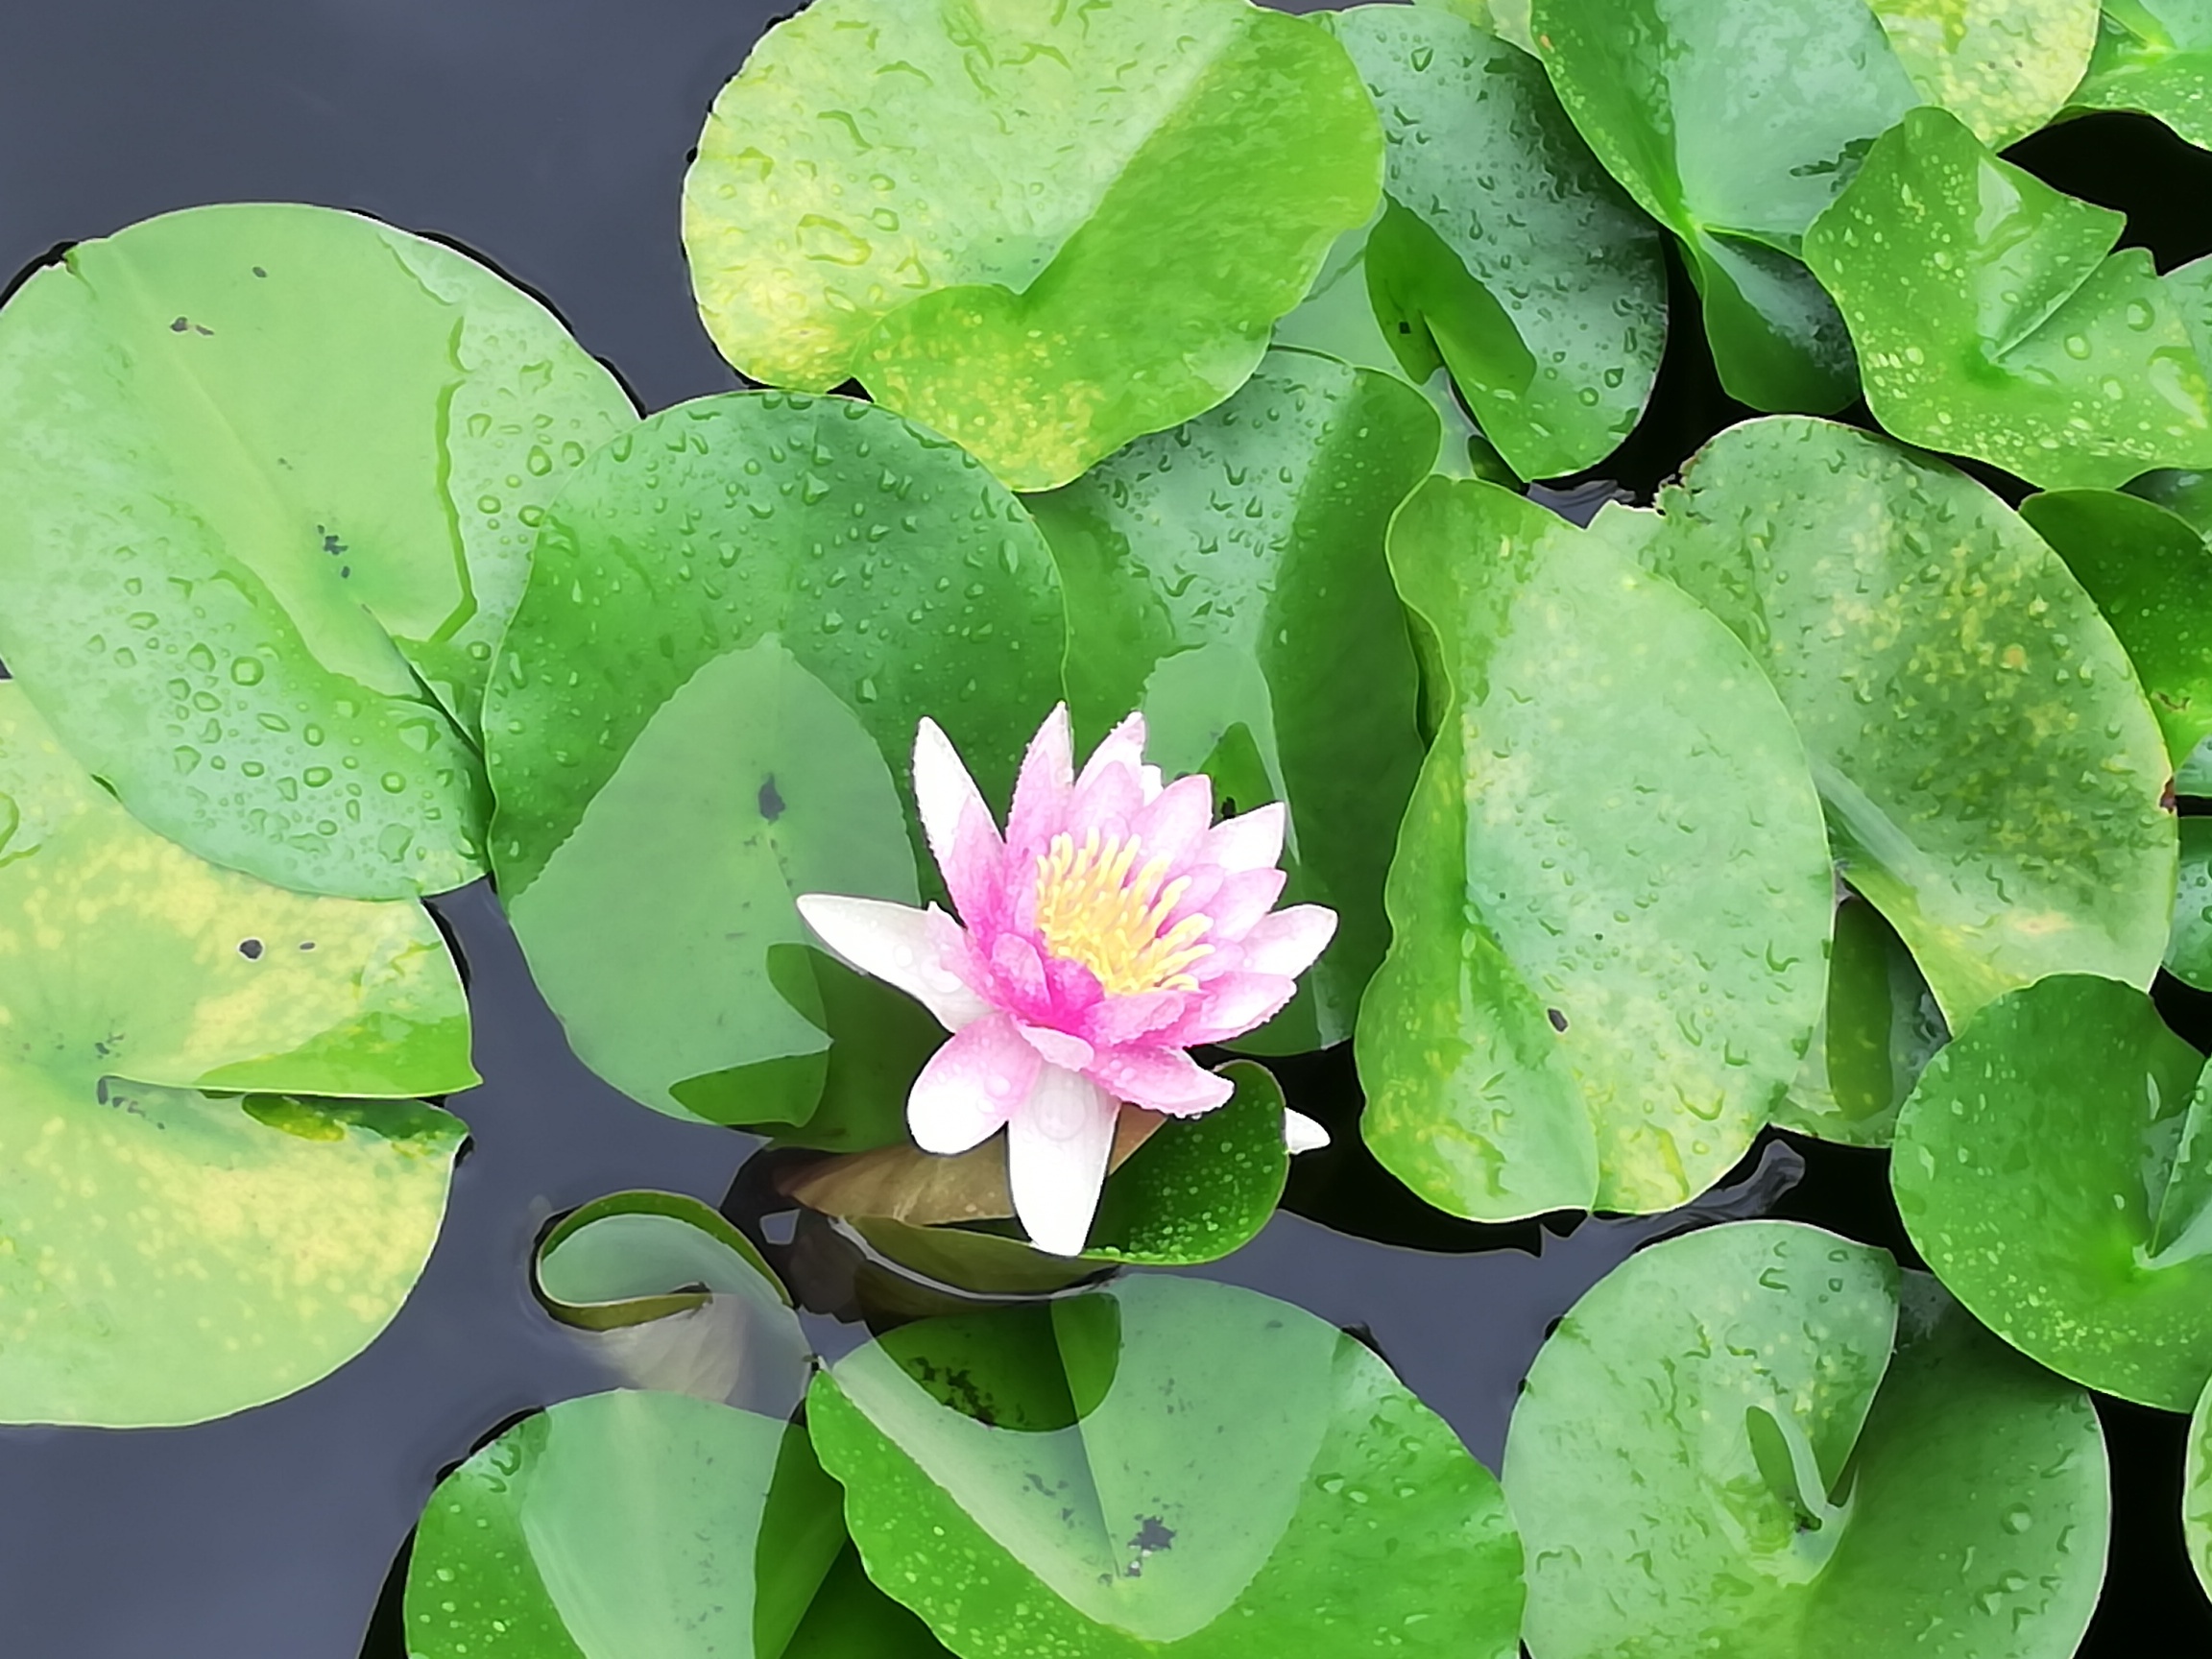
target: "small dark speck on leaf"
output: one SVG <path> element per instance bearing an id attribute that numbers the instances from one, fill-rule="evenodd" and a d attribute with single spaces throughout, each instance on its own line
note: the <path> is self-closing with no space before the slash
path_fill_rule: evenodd
<path id="1" fill-rule="evenodd" d="M 178 316 L 170 325 L 173 332 L 181 333 L 187 332 L 191 326 L 189 320 L 182 316 Z"/>
<path id="2" fill-rule="evenodd" d="M 257 265 L 251 268 L 252 272 L 254 276 L 258 278 L 266 278 L 267 273 L 265 269 Z"/>
<path id="3" fill-rule="evenodd" d="M 339 573 L 342 579 L 350 577 L 350 566 L 341 566 Z"/>
<path id="4" fill-rule="evenodd" d="M 1162 1518 L 1155 1516 L 1141 1517 L 1140 1529 L 1130 1543 L 1130 1549 L 1149 1552 L 1163 1551 L 1171 1548 L 1176 1535 L 1174 1530 L 1165 1526 Z"/>
<path id="5" fill-rule="evenodd" d="M 238 950 L 240 955 L 250 961 L 260 959 L 264 952 L 264 947 L 262 941 L 256 938 L 249 938 L 239 942 Z"/>
<path id="6" fill-rule="evenodd" d="M 1569 1020 L 1562 1010 L 1555 1008 L 1549 1008 L 1546 1015 L 1555 1031 L 1563 1033 L 1569 1029 Z"/>
<path id="7" fill-rule="evenodd" d="M 194 325 L 194 332 L 205 337 L 212 337 L 213 330 L 204 325 Z"/>
<path id="8" fill-rule="evenodd" d="M 775 781 L 772 775 L 763 781 L 757 793 L 757 805 L 759 813 L 763 820 L 771 822 L 778 820 L 785 809 L 785 804 L 776 786 Z"/>
<path id="9" fill-rule="evenodd" d="M 2177 799 L 2175 787 L 2175 781 L 2170 778 L 2161 795 L 2160 804 L 2161 808 L 2169 812 L 2177 812 Z"/>
<path id="10" fill-rule="evenodd" d="M 1234 818 L 1238 815 L 1238 806 L 1234 797 L 1225 795 L 1222 799 L 1220 805 L 1220 816 L 1225 820 Z"/>
<path id="11" fill-rule="evenodd" d="M 316 948 L 316 943 L 312 941 L 303 941 L 299 946 L 299 950 L 302 951 L 313 951 Z"/>

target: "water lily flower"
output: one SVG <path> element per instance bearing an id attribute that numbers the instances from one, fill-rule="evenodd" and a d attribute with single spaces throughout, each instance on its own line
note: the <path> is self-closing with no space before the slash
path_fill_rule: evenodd
<path id="1" fill-rule="evenodd" d="M 958 916 L 856 897 L 806 894 L 796 902 L 814 933 L 852 964 L 917 998 L 952 1035 L 915 1080 L 906 1108 L 911 1135 L 924 1151 L 951 1155 L 977 1146 L 1004 1126 L 1013 1207 L 1035 1245 L 1057 1255 L 1079 1255 L 1088 1236 L 1123 1104 L 1176 1118 L 1204 1114 L 1231 1098 L 1232 1083 L 1196 1063 L 1187 1050 L 1244 1034 L 1279 1012 L 1335 930 L 1334 912 L 1311 903 L 1274 909 L 1283 885 L 1284 807 L 1272 804 L 1214 825 L 1211 780 L 1199 774 L 1168 783 L 1142 757 L 1146 734 L 1141 714 L 1121 722 L 1075 775 L 1066 706 L 1048 716 L 1026 751 L 1003 836 L 947 735 L 926 718 L 917 733 L 913 777 L 924 830 Z M 1291 1113 L 1285 1135 L 1294 1152 L 1327 1142 L 1319 1124 Z"/>

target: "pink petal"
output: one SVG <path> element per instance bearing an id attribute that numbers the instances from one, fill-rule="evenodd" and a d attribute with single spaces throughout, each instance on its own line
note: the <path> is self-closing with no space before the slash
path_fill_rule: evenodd
<path id="1" fill-rule="evenodd" d="M 1104 998 L 1088 1018 L 1084 1032 L 1096 1047 L 1113 1047 L 1130 1044 L 1171 1023 L 1184 1013 L 1190 1001 L 1190 994 L 1176 991 L 1155 991 Z"/>
<path id="2" fill-rule="evenodd" d="M 1207 936 L 1208 942 L 1239 942 L 1266 915 L 1280 895 L 1287 878 L 1281 869 L 1266 868 L 1235 873 L 1227 876 L 1205 910 L 1214 923 Z"/>
<path id="3" fill-rule="evenodd" d="M 1044 1064 L 1006 1017 L 995 1014 L 966 1025 L 935 1052 L 914 1082 L 907 1102 L 907 1124 L 915 1142 L 926 1152 L 950 1155 L 970 1150 L 994 1133 L 1031 1092 Z"/>
<path id="4" fill-rule="evenodd" d="M 1323 1149 L 1331 1143 L 1332 1138 L 1326 1128 L 1316 1120 L 1286 1107 L 1284 1113 L 1284 1135 L 1286 1148 L 1293 1155 Z"/>
<path id="5" fill-rule="evenodd" d="M 1143 808 L 1144 801 L 1138 777 L 1132 768 L 1117 767 L 1094 775 L 1088 767 L 1070 801 L 1067 830 L 1078 846 L 1094 830 L 1103 838 L 1128 836 L 1131 823 Z"/>
<path id="6" fill-rule="evenodd" d="M 1032 1243 L 1040 1250 L 1062 1256 L 1080 1255 L 1088 1237 L 1112 1147 L 1118 1103 L 1078 1073 L 1045 1066 L 1026 1100 L 1016 1110 L 1008 1124 L 1008 1168 L 1014 1208 Z"/>
<path id="7" fill-rule="evenodd" d="M 985 803 L 950 741 L 933 720 L 925 717 L 918 728 L 913 767 L 916 799 L 926 840 L 955 905 L 964 920 L 974 924 L 986 920 L 1003 879 L 1004 849 Z"/>
<path id="8" fill-rule="evenodd" d="M 1034 857 L 1064 824 L 1073 785 L 1070 720 L 1066 704 L 1061 704 L 1049 714 L 1030 743 L 1022 760 L 1007 826 L 1006 843 L 1019 857 Z"/>
<path id="9" fill-rule="evenodd" d="M 1048 989 L 1044 959 L 1035 946 L 1027 939 L 1016 933 L 1002 933 L 992 942 L 991 964 L 1010 1000 L 1026 1007 L 1041 1008 L 1048 1004 Z"/>
<path id="10" fill-rule="evenodd" d="M 1253 925 L 1241 941 L 1244 967 L 1253 972 L 1296 977 L 1311 965 L 1333 938 L 1338 921 L 1334 912 L 1324 905 L 1300 904 L 1268 914 Z"/>
<path id="11" fill-rule="evenodd" d="M 1198 853 L 1207 837 L 1214 808 L 1212 781 L 1201 774 L 1180 779 L 1136 813 L 1130 828 L 1141 845 L 1140 866 L 1161 856 L 1169 859 L 1171 874 L 1180 874 Z"/>
<path id="12" fill-rule="evenodd" d="M 1200 858 L 1232 872 L 1258 869 L 1278 864 L 1282 852 L 1286 823 L 1286 807 L 1280 803 L 1268 803 L 1213 827 Z"/>
<path id="13" fill-rule="evenodd" d="M 1047 1063 L 1066 1070 L 1081 1071 L 1092 1065 L 1094 1054 L 1094 1046 L 1082 1038 L 1047 1027 L 1020 1022 L 1018 1029 L 1023 1040 Z"/>
<path id="14" fill-rule="evenodd" d="M 1143 764 L 1142 752 L 1146 737 L 1145 722 L 1141 712 L 1133 712 L 1116 727 L 1092 754 L 1076 781 L 1077 791 L 1113 769 L 1121 768 L 1132 773 L 1132 783 L 1142 787 L 1136 775 Z"/>
<path id="15" fill-rule="evenodd" d="M 808 894 L 795 900 L 800 915 L 820 939 L 851 965 L 892 985 L 920 1001 L 949 1030 L 957 1032 L 988 1012 L 988 1002 L 955 969 L 955 959 L 945 950 L 945 928 L 955 925 L 933 905 L 925 911 L 887 902 L 835 895 Z"/>
<path id="16" fill-rule="evenodd" d="M 1235 1093 L 1230 1080 L 1204 1069 L 1179 1048 L 1129 1047 L 1101 1054 L 1087 1074 L 1119 1099 L 1170 1116 L 1187 1118 L 1222 1106 Z"/>
<path id="17" fill-rule="evenodd" d="M 1176 1025 L 1162 1033 L 1162 1038 L 1183 1047 L 1227 1040 L 1257 1027 L 1282 1009 L 1295 992 L 1295 980 L 1279 975 L 1239 971 L 1226 974 L 1205 985 L 1197 1007 Z"/>

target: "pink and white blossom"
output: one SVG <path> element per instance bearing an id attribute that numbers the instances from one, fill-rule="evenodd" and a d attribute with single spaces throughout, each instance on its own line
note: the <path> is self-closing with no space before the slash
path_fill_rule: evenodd
<path id="1" fill-rule="evenodd" d="M 797 900 L 805 922 L 840 956 L 919 999 L 951 1034 L 912 1085 L 906 1115 L 916 1143 L 934 1154 L 966 1152 L 1004 1126 L 1014 1209 L 1036 1246 L 1059 1255 L 1078 1255 L 1086 1242 L 1123 1103 L 1173 1117 L 1192 1117 L 1226 1103 L 1233 1085 L 1190 1058 L 1189 1048 L 1243 1035 L 1280 1011 L 1334 931 L 1334 912 L 1315 904 L 1273 908 L 1283 887 L 1284 807 L 1272 804 L 1215 825 L 1211 781 L 1200 774 L 1169 783 L 1142 758 L 1144 721 L 1132 713 L 1074 773 L 1066 706 L 1047 717 L 1025 754 L 1003 835 L 948 737 L 926 718 L 918 730 L 913 775 L 924 830 L 957 915 L 859 898 L 814 894 Z M 1327 1142 L 1320 1126 L 1291 1113 L 1285 1135 L 1294 1151 Z"/>

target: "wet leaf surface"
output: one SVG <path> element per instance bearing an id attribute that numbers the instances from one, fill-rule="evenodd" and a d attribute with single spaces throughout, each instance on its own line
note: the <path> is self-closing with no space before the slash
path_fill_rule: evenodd
<path id="1" fill-rule="evenodd" d="M 1530 1556 L 1527 1648 L 1536 1659 L 1739 1651 L 1781 1658 L 1925 1651 L 1980 1659 L 2062 1659 L 2074 1653 L 2097 1598 L 2109 1522 L 2104 1446 L 2088 1399 L 1991 1340 L 1923 1274 L 1900 1275 L 1887 1253 L 1794 1222 L 1747 1221 L 1690 1234 L 1645 1249 L 1582 1297 L 1540 1354 L 1513 1416 L 1504 1482 Z"/>
<path id="2" fill-rule="evenodd" d="M 149 825 L 213 860 L 303 891 L 385 899 L 454 889 L 482 874 L 486 799 L 474 733 L 493 649 L 524 587 L 536 518 L 587 452 L 636 421 L 625 394 L 538 302 L 463 254 L 354 215 L 294 204 L 191 208 L 79 246 L 21 286 L 0 316 L 0 652 L 74 754 Z"/>
<path id="3" fill-rule="evenodd" d="M 1382 164 L 1376 122 L 1345 55 L 1315 25 L 1232 0 L 1112 0 L 1062 12 L 998 15 L 947 0 L 824 0 L 770 32 L 716 102 L 685 187 L 685 238 L 702 312 L 721 349 L 741 372 L 769 382 L 823 391 L 857 376 L 879 401 L 957 439 L 1017 489 L 1056 487 L 1136 437 L 1190 420 L 1234 392 L 1258 365 L 1270 326 L 1305 295 L 1333 241 L 1373 210 Z"/>
<path id="4" fill-rule="evenodd" d="M 1995 995 L 2053 973 L 2090 972 L 2148 986 L 2162 955 L 2171 919 L 2175 822 L 2161 803 L 2169 774 L 2165 745 L 2119 642 L 2057 556 L 1993 495 L 1957 471 L 1880 440 L 1822 421 L 1780 419 L 1748 422 L 1712 441 L 1659 501 L 1664 515 L 1643 556 L 1733 628 L 1772 678 L 1811 754 L 1840 874 L 1898 929 L 1954 1026 Z"/>
<path id="5" fill-rule="evenodd" d="M 1402 830 L 1387 890 L 1396 937 L 1362 1008 L 1357 1048 L 1367 1103 L 1361 1133 L 1382 1162 L 1431 1204 L 1478 1220 L 1503 1220 L 1565 1209 L 1661 1211 L 1701 1192 L 1742 1156 L 1796 1073 L 1820 1013 L 1833 889 L 1817 797 L 1788 716 L 1743 645 L 1672 586 L 1641 574 L 1623 547 L 1636 521 L 1609 516 L 1587 533 L 1493 486 L 1431 480 L 1393 522 L 1390 560 L 1417 631 L 1434 656 L 1446 703 Z"/>
<path id="6" fill-rule="evenodd" d="M 1858 349 L 1869 408 L 1890 433 L 1929 448 L 1984 459 L 2049 489 L 2115 488 L 2147 469 L 2212 464 L 2212 388 L 2183 315 L 2187 298 L 2158 277 L 2145 250 L 2112 251 L 2125 218 L 2050 188 L 1983 147 L 1953 116 L 1918 109 L 1880 139 L 1845 192 L 1805 235 L 1805 258 L 1842 309 Z"/>
<path id="7" fill-rule="evenodd" d="M 2203 1057 L 2166 1027 L 2149 998 L 2130 987 L 2084 975 L 2055 975 L 1990 1004 L 1931 1064 L 1898 1119 L 1891 1176 L 1900 1213 L 1916 1248 L 1951 1290 L 1995 1333 L 2051 1369 L 2110 1394 L 2171 1410 L 2188 1411 L 2212 1373 L 2212 1142 L 2201 1134 Z"/>
<path id="8" fill-rule="evenodd" d="M 1951 111 L 1984 143 L 2000 148 L 2041 128 L 2066 104 L 2084 75 L 2101 30 L 2098 0 L 1869 0 L 1892 51 L 1926 102 Z"/>
<path id="9" fill-rule="evenodd" d="M 1839 902 L 1830 957 L 1827 998 L 1822 1023 L 1807 1052 L 1804 1068 L 1774 1113 L 1775 1124 L 1847 1145 L 1876 1147 L 1889 1144 L 1897 1113 L 1931 1056 L 1949 1039 L 1945 1022 L 1926 981 L 1902 940 L 1878 910 L 1847 890 Z"/>
<path id="10" fill-rule="evenodd" d="M 1407 377 L 1419 383 L 1446 366 L 1485 436 L 1518 475 L 1548 478 L 1598 463 L 1628 434 L 1647 400 L 1667 334 L 1666 294 L 1659 233 L 1599 165 L 1566 116 L 1541 66 L 1524 52 L 1438 8 L 1369 4 L 1325 17 L 1358 67 L 1384 127 L 1386 207 L 1365 243 L 1364 270 L 1372 304 Z"/>
<path id="11" fill-rule="evenodd" d="M 1337 912 L 1337 934 L 1286 1010 L 1237 1046 L 1262 1052 L 1307 1051 L 1349 1037 L 1361 994 L 1388 941 L 1381 892 L 1391 841 L 1419 762 L 1418 672 L 1382 550 L 1389 517 L 1429 469 L 1435 422 L 1402 383 L 1302 352 L 1277 350 L 1231 401 L 1186 426 L 1136 443 L 1069 488 L 1028 501 L 1059 567 L 1070 613 L 1069 691 L 1080 746 L 1094 741 L 1134 708 L 1146 714 L 1149 757 L 1169 776 L 1208 772 L 1221 812 L 1245 812 L 1275 799 L 1288 805 L 1284 903 L 1318 902 Z"/>
<path id="12" fill-rule="evenodd" d="M 2188 142 L 2212 149 L 2212 5 L 2205 0 L 2105 0 L 2097 42 L 2085 80 L 2072 94 L 2071 105 L 2080 108 L 2133 110 L 2155 116 Z"/>
<path id="13" fill-rule="evenodd" d="M 1503 1659 L 1514 1650 L 1521 1606 L 1520 1551 L 1494 1480 L 1363 1346 L 1298 1310 L 1230 1286 L 1147 1277 L 1046 1306 L 923 1322 L 892 1333 L 849 1357 L 815 1383 L 808 1418 L 826 1466 L 846 1485 L 848 1520 L 872 1579 L 896 1591 L 962 1659 L 1169 1654 L 1218 1659 L 1387 1644 L 1396 1651 Z"/>
<path id="14" fill-rule="evenodd" d="M 1021 504 L 973 459 L 887 411 L 846 399 L 761 392 L 703 399 L 659 415 L 593 458 L 552 511 L 487 705 L 490 771 L 501 804 L 493 847 L 503 897 L 538 977 L 586 1063 L 648 1106 L 711 1121 L 805 1124 L 831 1083 L 830 1035 L 878 1003 L 811 950 L 790 900 L 807 890 L 914 902 L 917 832 L 902 805 L 916 723 L 935 717 L 994 790 L 1006 788 L 1023 741 L 1061 694 L 1064 613 L 1047 548 Z M 888 1130 L 844 1078 L 830 1144 Z"/>
<path id="15" fill-rule="evenodd" d="M 779 1659 L 844 1544 L 835 1488 L 816 1465 L 803 1431 L 768 1417 L 679 1394 L 622 1390 L 564 1402 L 511 1428 L 442 1481 L 425 1511 L 409 1568 L 405 1610 L 408 1651 L 417 1659 L 459 1659 L 525 1651 L 535 1659 Z"/>
<path id="16" fill-rule="evenodd" d="M 0 684 L 0 1421 L 132 1426 L 194 1422 L 276 1399 L 336 1369 L 383 1329 L 421 1272 L 440 1225 L 462 1124 L 409 1096 L 469 1086 L 468 1004 L 442 938 L 420 904 L 307 898 L 205 863 L 144 829 L 66 757 L 16 685 Z"/>

